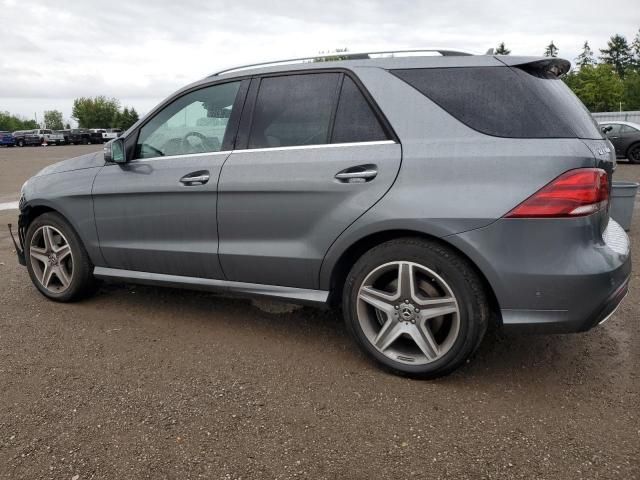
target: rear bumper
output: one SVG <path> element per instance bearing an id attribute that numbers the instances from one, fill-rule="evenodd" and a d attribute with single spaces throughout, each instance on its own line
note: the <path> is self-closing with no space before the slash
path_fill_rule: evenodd
<path id="1" fill-rule="evenodd" d="M 501 219 L 484 228 L 449 237 L 452 243 L 468 254 L 485 275 L 494 292 L 502 318 L 502 325 L 509 330 L 539 333 L 564 333 L 585 331 L 597 325 L 613 313 L 627 293 L 632 266 L 628 236 L 614 220 L 609 220 L 607 229 L 601 235 L 593 218 L 584 217 L 575 219 L 523 220 Z"/>

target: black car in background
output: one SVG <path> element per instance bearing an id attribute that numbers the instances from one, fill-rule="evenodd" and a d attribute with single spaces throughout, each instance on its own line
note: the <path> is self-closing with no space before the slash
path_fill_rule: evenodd
<path id="1" fill-rule="evenodd" d="M 624 121 L 611 121 L 599 123 L 603 132 L 611 142 L 615 148 L 617 158 L 627 158 L 630 163 L 640 163 L 640 124 Z"/>
<path id="2" fill-rule="evenodd" d="M 15 140 L 15 144 L 20 147 L 23 147 L 29 145 L 41 145 L 42 142 L 39 136 L 35 130 L 21 130 L 13 132 L 13 136 Z"/>
<path id="3" fill-rule="evenodd" d="M 65 138 L 65 142 L 68 144 L 96 144 L 103 143 L 102 134 L 100 133 L 93 132 L 87 129 L 66 129 L 61 131 Z"/>

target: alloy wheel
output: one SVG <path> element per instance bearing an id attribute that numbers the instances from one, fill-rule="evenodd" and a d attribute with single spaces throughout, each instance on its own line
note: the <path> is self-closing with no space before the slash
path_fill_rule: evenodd
<path id="1" fill-rule="evenodd" d="M 393 361 L 414 365 L 422 365 L 431 363 L 441 358 L 451 349 L 460 331 L 460 311 L 456 297 L 447 282 L 434 271 L 418 263 L 403 261 L 397 261 L 384 264 L 376 268 L 367 275 L 359 288 L 357 302 L 358 321 L 369 342 L 381 353 Z"/>
<path id="2" fill-rule="evenodd" d="M 73 274 L 73 255 L 67 239 L 58 229 L 49 225 L 44 225 L 36 230 L 31 239 L 29 253 L 31 266 L 40 285 L 50 292 L 58 294 L 64 292 L 69 288 Z"/>

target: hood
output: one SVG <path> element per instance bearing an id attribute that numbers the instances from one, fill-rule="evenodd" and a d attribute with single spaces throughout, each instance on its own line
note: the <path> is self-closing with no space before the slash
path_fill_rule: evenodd
<path id="1" fill-rule="evenodd" d="M 103 166 L 105 162 L 104 161 L 103 152 L 99 151 L 62 161 L 51 165 L 45 168 L 36 174 L 36 176 L 48 175 L 58 173 Z"/>

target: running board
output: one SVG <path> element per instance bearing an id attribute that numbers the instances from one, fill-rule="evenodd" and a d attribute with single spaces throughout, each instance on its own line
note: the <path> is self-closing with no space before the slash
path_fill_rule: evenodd
<path id="1" fill-rule="evenodd" d="M 316 305 L 326 305 L 329 292 L 320 290 L 305 289 L 290 287 L 248 283 L 202 278 L 181 276 L 98 267 L 94 267 L 94 276 L 98 278 L 118 280 L 133 283 L 191 289 L 202 290 L 221 293 L 227 293 L 232 295 L 269 297 L 296 303 Z"/>

